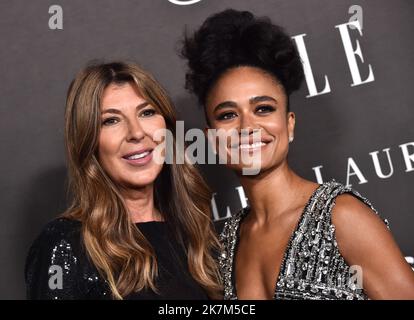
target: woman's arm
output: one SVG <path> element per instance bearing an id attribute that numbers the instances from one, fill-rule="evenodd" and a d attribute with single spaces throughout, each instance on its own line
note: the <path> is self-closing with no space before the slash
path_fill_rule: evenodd
<path id="1" fill-rule="evenodd" d="M 370 299 L 414 299 L 414 273 L 402 254 L 391 233 L 388 229 L 383 221 L 366 205 L 351 195 L 344 194 L 337 197 L 335 205 L 332 212 L 332 222 L 336 228 L 336 237 L 339 249 L 346 261 L 350 266 L 355 265 L 362 267 L 362 285 L 365 292 Z"/>
<path id="2" fill-rule="evenodd" d="M 78 264 L 77 247 L 74 243 L 73 230 L 73 222 L 63 219 L 57 219 L 48 224 L 32 245 L 27 256 L 25 270 L 25 276 L 27 295 L 27 299 L 41 300 L 80 299 L 79 283 L 77 277 Z"/>

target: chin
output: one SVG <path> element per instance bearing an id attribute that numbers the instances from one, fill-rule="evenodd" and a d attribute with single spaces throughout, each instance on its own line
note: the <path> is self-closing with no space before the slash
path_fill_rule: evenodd
<path id="1" fill-rule="evenodd" d="M 258 169 L 258 172 L 250 176 L 258 176 L 263 173 L 273 169 L 274 168 L 278 166 L 271 161 L 264 161 L 262 160 Z M 250 163 L 245 163 L 247 164 L 232 165 L 228 165 L 227 167 L 237 172 L 237 173 L 242 175 L 243 173 L 243 169 L 250 169 L 252 168 L 252 164 Z"/>
<path id="2" fill-rule="evenodd" d="M 143 188 L 147 186 L 152 185 L 155 181 L 155 179 L 136 179 L 132 180 L 130 179 L 126 181 L 121 182 L 123 183 L 121 184 L 125 186 L 128 188 L 134 189 Z"/>
<path id="3" fill-rule="evenodd" d="M 243 164 L 245 165 L 239 164 L 236 165 L 234 164 L 232 165 L 227 165 L 227 169 L 228 168 L 236 172 L 237 174 L 242 175 L 243 175 L 243 170 L 250 170 L 252 167 L 252 165 L 248 164 Z M 254 176 L 259 174 L 263 171 L 262 166 L 260 166 L 259 171 L 257 174 L 250 175 L 250 176 Z"/>
<path id="4" fill-rule="evenodd" d="M 157 177 L 160 173 L 160 171 L 150 170 L 153 172 L 138 172 L 121 177 L 121 184 L 132 188 L 142 188 L 149 185 L 152 185 L 155 181 Z"/>

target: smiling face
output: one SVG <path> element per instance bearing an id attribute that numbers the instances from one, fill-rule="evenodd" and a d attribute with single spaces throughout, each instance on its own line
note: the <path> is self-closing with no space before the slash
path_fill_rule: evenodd
<path id="1" fill-rule="evenodd" d="M 292 112 L 287 112 L 287 97 L 283 88 L 274 77 L 257 68 L 251 67 L 238 67 L 226 71 L 216 82 L 208 94 L 206 104 L 206 113 L 210 127 L 214 129 L 222 129 L 228 131 L 236 130 L 239 134 L 244 130 L 249 132 L 249 138 L 244 141 L 242 136 L 241 143 L 236 146 L 239 152 L 253 151 L 257 147 L 260 151 L 260 171 L 262 172 L 279 166 L 286 161 L 288 151 L 289 137 L 293 137 L 295 117 Z M 261 142 L 252 145 L 252 134 L 255 130 L 261 133 Z M 248 164 L 242 161 L 238 164 L 227 164 L 233 169 L 239 172 Z M 228 145 L 228 154 L 232 154 L 231 145 Z"/>
<path id="2" fill-rule="evenodd" d="M 164 118 L 160 113 L 158 108 L 149 104 L 141 95 L 133 83 L 126 83 L 122 84 L 110 84 L 103 92 L 101 107 L 101 128 L 99 136 L 98 158 L 100 163 L 105 171 L 115 183 L 125 188 L 141 188 L 153 184 L 162 169 L 162 165 L 153 160 L 153 150 L 160 143 L 153 140 L 154 135 L 157 130 L 166 128 L 166 124 Z"/>

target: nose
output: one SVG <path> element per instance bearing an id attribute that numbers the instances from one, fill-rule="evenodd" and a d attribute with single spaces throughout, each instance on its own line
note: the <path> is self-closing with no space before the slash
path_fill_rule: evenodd
<path id="1" fill-rule="evenodd" d="M 127 141 L 132 142 L 138 142 L 142 140 L 145 136 L 145 132 L 143 128 L 138 119 L 134 119 L 134 120 L 128 122 L 128 128 L 127 137 Z"/>
<path id="2" fill-rule="evenodd" d="M 246 113 L 240 115 L 240 119 L 239 128 L 240 132 L 242 132 L 246 135 L 250 135 L 257 131 L 260 131 L 260 129 L 255 122 L 253 118 L 250 114 Z"/>

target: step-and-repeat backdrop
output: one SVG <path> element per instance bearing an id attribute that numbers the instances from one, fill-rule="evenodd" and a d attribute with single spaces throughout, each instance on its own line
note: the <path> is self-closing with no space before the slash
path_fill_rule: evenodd
<path id="1" fill-rule="evenodd" d="M 67 87 L 78 70 L 92 60 L 128 59 L 137 62 L 155 75 L 168 91 L 187 128 L 204 128 L 203 113 L 196 100 L 184 90 L 185 63 L 177 56 L 184 30 L 195 30 L 210 14 L 229 8 L 251 11 L 257 15 L 267 15 L 276 23 L 282 25 L 294 39 L 304 63 L 306 79 L 301 89 L 292 96 L 291 107 L 297 118 L 295 137 L 289 156 L 290 165 L 302 176 L 320 183 L 332 179 L 350 185 L 371 200 L 382 216 L 389 219 L 394 236 L 409 261 L 414 254 L 414 113 L 413 107 L 414 61 L 414 5 L 414 1 L 278 0 L 79 0 L 31 1 L 16 0 L 0 2 L 0 26 L 1 44 L 0 57 L 1 83 L 0 88 L 1 190 L 0 241 L 0 299 L 25 298 L 23 273 L 24 263 L 28 248 L 45 223 L 64 210 L 66 206 L 66 174 L 63 141 L 63 113 Z M 247 203 L 243 191 L 233 173 L 218 165 L 200 165 L 214 193 L 212 200 L 212 214 L 220 229 L 224 220 Z"/>

